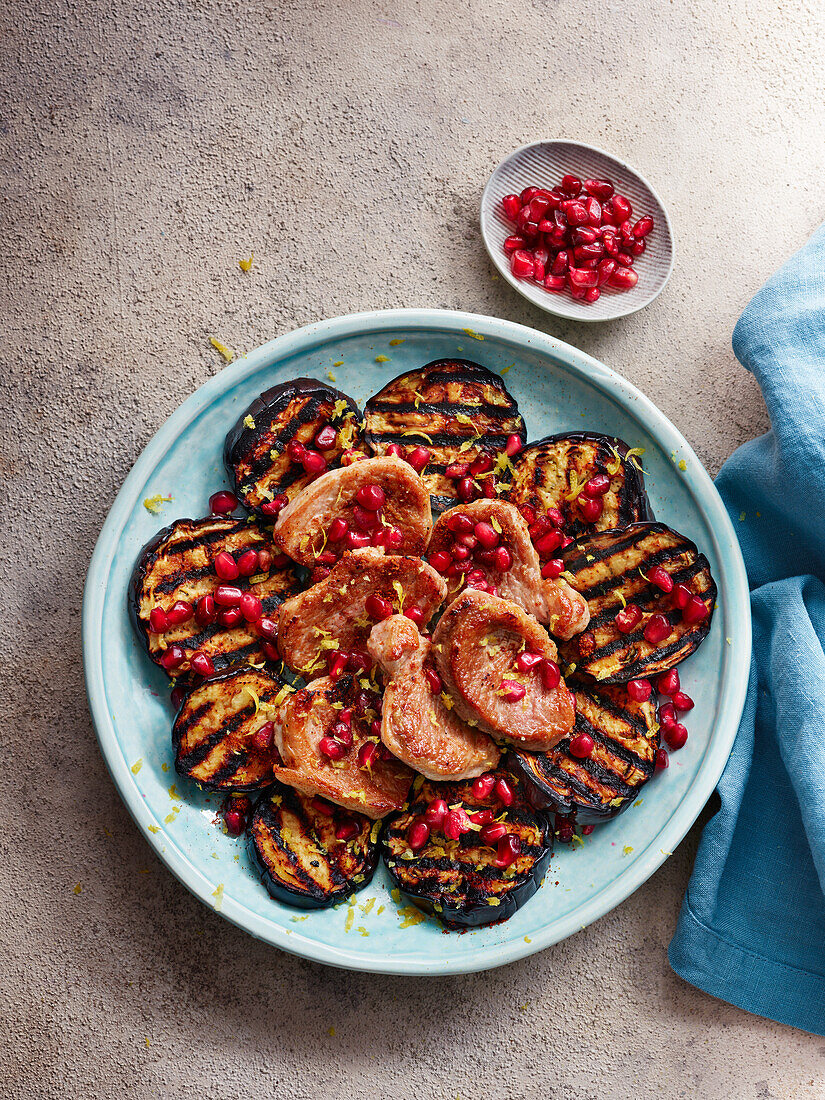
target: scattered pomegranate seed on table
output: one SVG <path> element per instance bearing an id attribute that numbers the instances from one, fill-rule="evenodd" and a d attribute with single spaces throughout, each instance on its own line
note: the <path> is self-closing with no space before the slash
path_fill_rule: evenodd
<path id="1" fill-rule="evenodd" d="M 516 232 L 506 238 L 503 249 L 510 259 L 511 271 L 516 278 L 531 279 L 552 293 L 568 293 L 575 299 L 590 303 L 598 301 L 604 287 L 619 291 L 630 290 L 638 281 L 638 274 L 633 268 L 635 257 L 644 254 L 647 238 L 654 229 L 654 219 L 646 214 L 631 224 L 632 205 L 626 197 L 617 193 L 611 180 L 581 179 L 568 173 L 558 186 L 548 189 L 532 186 L 524 189 L 520 195 L 510 194 L 501 199 L 504 218 L 516 225 Z"/>

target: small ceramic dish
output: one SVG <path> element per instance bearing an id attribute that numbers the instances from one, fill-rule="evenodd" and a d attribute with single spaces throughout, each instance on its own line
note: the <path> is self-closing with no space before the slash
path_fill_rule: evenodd
<path id="1" fill-rule="evenodd" d="M 537 306 L 554 315 L 582 321 L 605 321 L 628 315 L 646 306 L 659 295 L 670 277 L 674 260 L 673 234 L 667 212 L 661 200 L 646 179 L 626 163 L 595 147 L 571 140 L 555 139 L 530 143 L 514 151 L 494 171 L 483 193 L 481 204 L 481 230 L 485 245 L 494 263 L 505 279 L 521 294 Z M 554 293 L 530 280 L 516 278 L 512 273 L 509 258 L 504 251 L 504 240 L 517 230 L 503 214 L 501 200 L 507 194 L 518 194 L 528 186 L 553 188 L 568 172 L 581 178 L 610 179 L 618 192 L 626 196 L 633 205 L 633 221 L 648 213 L 654 220 L 654 229 L 647 239 L 647 250 L 633 263 L 640 280 L 631 290 L 618 290 L 603 285 L 600 298 L 594 304 L 576 300 L 567 293 Z"/>

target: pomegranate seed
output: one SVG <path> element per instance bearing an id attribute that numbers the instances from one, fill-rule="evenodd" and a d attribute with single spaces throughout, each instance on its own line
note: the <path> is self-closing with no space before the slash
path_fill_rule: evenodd
<path id="1" fill-rule="evenodd" d="M 579 497 L 579 505 L 582 516 L 585 522 L 591 523 L 596 521 L 602 514 L 604 507 L 603 500 L 599 498 Z"/>
<path id="2" fill-rule="evenodd" d="M 503 822 L 492 822 L 483 826 L 479 833 L 479 838 L 483 844 L 490 846 L 495 846 L 498 842 L 507 832 L 507 825 Z"/>
<path id="3" fill-rule="evenodd" d="M 344 543 L 347 549 L 355 549 L 362 548 L 371 544 L 371 536 L 364 532 L 358 532 L 348 528 L 344 541 Z"/>
<path id="4" fill-rule="evenodd" d="M 417 446 L 406 456 L 406 460 L 418 474 L 422 473 L 431 458 L 431 451 L 423 446 Z"/>
<path id="5" fill-rule="evenodd" d="M 631 254 L 635 257 L 643 254 L 646 250 L 646 244 L 645 240 L 635 240 L 629 246 Z"/>
<path id="6" fill-rule="evenodd" d="M 380 524 L 380 519 L 377 511 L 364 508 L 360 504 L 356 504 L 353 510 L 353 518 L 355 525 L 363 531 L 374 531 Z"/>
<path id="7" fill-rule="evenodd" d="M 569 746 L 569 750 L 572 755 L 579 759 L 585 759 L 591 756 L 595 747 L 594 739 L 588 733 L 582 732 L 571 739 Z"/>
<path id="8" fill-rule="evenodd" d="M 397 457 L 404 460 L 405 454 L 405 450 L 399 445 L 394 443 L 389 445 L 388 445 L 384 453 L 387 456 Z"/>
<path id="9" fill-rule="evenodd" d="M 365 601 L 365 610 L 368 615 L 378 621 L 382 621 L 393 614 L 393 607 L 389 600 L 388 600 L 373 592 Z"/>
<path id="10" fill-rule="evenodd" d="M 583 491 L 586 496 L 592 498 L 599 498 L 604 496 L 610 487 L 610 477 L 606 474 L 597 474 L 586 483 Z"/>
<path id="11" fill-rule="evenodd" d="M 187 694 L 186 688 L 177 685 L 170 693 L 170 702 L 174 709 L 179 709 Z"/>
<path id="12" fill-rule="evenodd" d="M 568 843 L 572 842 L 574 832 L 572 823 L 568 820 L 557 817 L 556 822 L 557 826 L 556 833 L 560 842 L 564 843 Z"/>
<path id="13" fill-rule="evenodd" d="M 573 227 L 584 225 L 589 221 L 589 216 L 584 204 L 576 200 L 569 200 L 562 204 L 562 209 L 567 218 L 569 225 Z"/>
<path id="14" fill-rule="evenodd" d="M 316 556 L 316 563 L 323 565 L 331 565 L 335 563 L 337 559 L 335 554 L 329 550 L 324 550 Z"/>
<path id="15" fill-rule="evenodd" d="M 335 723 L 330 734 L 338 741 L 347 747 L 351 746 L 353 742 L 353 735 L 351 727 L 345 723 L 340 721 Z"/>
<path id="16" fill-rule="evenodd" d="M 207 654 L 200 652 L 196 652 L 190 659 L 190 666 L 194 672 L 202 676 L 207 677 L 213 675 L 215 671 L 214 664 L 211 658 Z"/>
<path id="17" fill-rule="evenodd" d="M 262 725 L 255 733 L 252 738 L 252 742 L 254 747 L 262 751 L 269 749 L 272 744 L 274 737 L 274 724 L 270 721 Z"/>
<path id="18" fill-rule="evenodd" d="M 254 623 L 261 619 L 263 612 L 263 606 L 260 599 L 249 592 L 245 592 L 242 596 L 239 604 L 242 615 L 247 622 Z"/>
<path id="19" fill-rule="evenodd" d="M 237 579 L 239 575 L 239 570 L 234 558 L 231 554 L 226 551 L 221 551 L 216 556 L 214 563 L 214 570 L 217 576 L 222 580 L 229 581 Z"/>
<path id="20" fill-rule="evenodd" d="M 539 554 L 543 557 L 552 553 L 560 547 L 563 537 L 558 530 L 550 530 L 535 541 L 535 547 Z"/>
<path id="21" fill-rule="evenodd" d="M 686 712 L 693 709 L 695 704 L 691 697 L 682 691 L 677 691 L 672 696 L 672 704 L 677 712 Z"/>
<path id="22" fill-rule="evenodd" d="M 612 197 L 614 193 L 614 186 L 610 181 L 598 179 L 586 179 L 583 184 L 585 192 L 599 200 L 600 202 L 604 202 Z"/>
<path id="23" fill-rule="evenodd" d="M 567 174 L 563 176 L 561 183 L 561 189 L 570 195 L 575 197 L 580 194 L 582 187 L 581 179 L 571 174 Z"/>
<path id="24" fill-rule="evenodd" d="M 605 246 L 605 250 L 609 257 L 614 257 L 618 256 L 620 249 L 619 245 L 612 234 L 605 234 L 603 238 Z M 615 270 L 616 266 L 615 261 L 611 273 Z"/>
<path id="25" fill-rule="evenodd" d="M 197 622 L 202 626 L 206 626 L 214 622 L 217 616 L 217 611 L 214 599 L 212 595 L 207 594 L 201 597 L 196 604 L 195 615 Z"/>
<path id="26" fill-rule="evenodd" d="M 217 605 L 221 607 L 234 607 L 240 604 L 243 593 L 241 589 L 235 586 L 229 585 L 219 585 L 215 590 L 214 595 L 214 599 Z"/>
<path id="27" fill-rule="evenodd" d="M 665 593 L 670 593 L 673 589 L 674 583 L 672 578 L 665 569 L 657 565 L 652 568 L 649 573 L 648 578 L 658 589 Z"/>
<path id="28" fill-rule="evenodd" d="M 601 260 L 604 255 L 604 247 L 603 242 L 599 241 L 591 244 L 587 244 L 579 245 L 574 248 L 574 258 L 581 267 L 588 267 L 593 266 L 588 262 Z"/>
<path id="29" fill-rule="evenodd" d="M 490 775 L 482 775 L 475 779 L 472 785 L 471 790 L 473 797 L 481 800 L 485 799 L 492 793 L 496 781 L 494 776 Z"/>
<path id="30" fill-rule="evenodd" d="M 657 751 L 655 762 L 656 770 L 665 770 L 669 765 L 669 757 L 667 751 L 661 746 Z"/>
<path id="31" fill-rule="evenodd" d="M 616 260 L 607 257 L 599 262 L 597 269 L 597 285 L 600 287 L 605 284 L 616 269 Z"/>
<path id="32" fill-rule="evenodd" d="M 633 236 L 638 239 L 644 238 L 651 232 L 654 227 L 654 220 L 649 216 L 644 216 L 636 222 L 632 229 Z"/>
<path id="33" fill-rule="evenodd" d="M 543 688 L 548 691 L 553 691 L 558 687 L 561 680 L 561 671 L 557 663 L 548 659 L 544 659 L 539 667 L 541 680 Z"/>
<path id="34" fill-rule="evenodd" d="M 335 829 L 335 835 L 336 839 L 343 842 L 348 842 L 360 834 L 360 826 L 352 818 L 346 818 L 339 823 Z"/>
<path id="35" fill-rule="evenodd" d="M 234 606 L 224 608 L 219 611 L 217 618 L 220 625 L 230 629 L 235 627 L 241 622 L 243 617 L 239 607 Z"/>
<path id="36" fill-rule="evenodd" d="M 693 595 L 687 603 L 682 612 L 683 621 L 690 624 L 699 622 L 706 618 L 709 612 L 704 602 L 699 596 Z"/>
<path id="37" fill-rule="evenodd" d="M 240 811 L 233 809 L 229 809 L 224 812 L 224 821 L 228 834 L 234 836 L 239 836 L 244 831 L 245 825 L 244 817 Z"/>
<path id="38" fill-rule="evenodd" d="M 425 667 L 423 671 L 430 690 L 432 694 L 439 694 L 442 690 L 443 685 L 440 677 L 437 671 L 431 667 Z"/>
<path id="39" fill-rule="evenodd" d="M 673 591 L 673 602 L 676 607 L 683 610 L 687 605 L 692 597 L 692 594 L 687 586 L 680 584 L 676 584 Z"/>
<path id="40" fill-rule="evenodd" d="M 536 249 L 533 254 L 534 258 L 534 273 L 533 278 L 538 282 L 543 282 L 545 275 L 545 264 L 538 254 L 540 250 Z"/>
<path id="41" fill-rule="evenodd" d="M 513 563 L 513 559 L 512 554 L 508 548 L 503 546 L 498 546 L 494 553 L 495 559 L 493 564 L 497 571 L 504 572 L 510 569 Z"/>
<path id="42" fill-rule="evenodd" d="M 476 486 L 473 480 L 469 477 L 458 480 L 457 487 L 457 494 L 460 500 L 464 502 L 469 502 L 477 498 L 479 494 Z"/>
<path id="43" fill-rule="evenodd" d="M 336 517 L 330 524 L 328 531 L 328 541 L 333 542 L 337 542 L 344 538 L 348 532 L 349 528 L 345 520 L 340 517 Z"/>
<path id="44" fill-rule="evenodd" d="M 488 499 L 495 499 L 497 495 L 497 489 L 496 484 L 493 478 L 488 478 L 483 481 L 482 490 L 483 496 Z"/>
<path id="45" fill-rule="evenodd" d="M 429 803 L 423 817 L 431 829 L 438 829 L 444 824 L 448 809 L 446 801 L 442 799 L 434 799 Z"/>
<path id="46" fill-rule="evenodd" d="M 315 446 L 322 450 L 327 450 L 333 447 L 335 443 L 337 435 L 336 429 L 331 425 L 328 424 L 319 431 L 315 438 Z"/>
<path id="47" fill-rule="evenodd" d="M 451 840 L 456 840 L 463 834 L 469 831 L 470 824 L 466 812 L 462 809 L 447 811 L 443 825 L 443 831 L 446 837 Z"/>
<path id="48" fill-rule="evenodd" d="M 429 563 L 439 573 L 444 574 L 449 567 L 452 561 L 449 553 L 445 551 L 436 551 L 429 556 Z"/>
<path id="49" fill-rule="evenodd" d="M 584 302 L 593 303 L 600 298 L 601 292 L 596 286 L 586 291 L 583 296 Z"/>
<path id="50" fill-rule="evenodd" d="M 380 737 L 382 730 L 382 723 L 381 719 L 374 719 L 370 725 L 370 732 L 372 736 L 381 738 Z"/>
<path id="51" fill-rule="evenodd" d="M 184 661 L 185 657 L 183 649 L 178 646 L 171 646 L 161 655 L 160 662 L 162 666 L 166 671 L 170 671 L 178 667 Z"/>
<path id="52" fill-rule="evenodd" d="M 686 728 L 683 724 L 677 722 L 665 729 L 665 740 L 667 744 L 672 751 L 676 751 L 684 746 L 688 738 L 688 732 Z"/>
<path id="53" fill-rule="evenodd" d="M 327 470 L 327 463 L 325 459 L 319 452 L 312 450 L 306 450 L 301 462 L 307 474 L 314 476 L 319 475 Z"/>
<path id="54" fill-rule="evenodd" d="M 470 465 L 469 472 L 472 477 L 476 477 L 481 474 L 485 473 L 492 469 L 494 464 L 493 458 L 484 451 L 476 457 Z"/>
<path id="55" fill-rule="evenodd" d="M 483 809 L 470 814 L 469 813 L 469 818 L 472 823 L 482 826 L 493 822 L 495 816 L 493 810 L 489 809 Z"/>
<path id="56" fill-rule="evenodd" d="M 286 452 L 289 458 L 294 462 L 302 462 L 304 457 L 307 453 L 307 449 L 304 444 L 293 438 L 286 447 Z"/>
<path id="57" fill-rule="evenodd" d="M 672 630 L 671 625 L 663 614 L 655 613 L 648 621 L 644 629 L 643 634 L 644 639 L 651 645 L 658 645 L 668 637 Z"/>
<path id="58" fill-rule="evenodd" d="M 524 698 L 526 691 L 525 687 L 521 684 L 515 681 L 507 679 L 502 679 L 500 686 L 500 692 L 502 697 L 508 702 L 517 702 Z"/>
<path id="59" fill-rule="evenodd" d="M 370 770 L 376 761 L 377 753 L 377 745 L 371 742 L 365 742 L 360 746 L 357 756 L 357 760 L 359 768 Z"/>
<path id="60" fill-rule="evenodd" d="M 651 697 L 652 691 L 652 686 L 649 680 L 645 679 L 630 680 L 627 685 L 627 690 L 629 695 L 634 701 L 641 702 L 645 702 Z"/>
<path id="61" fill-rule="evenodd" d="M 591 196 L 583 203 L 588 214 L 589 225 L 593 227 L 599 227 L 601 224 L 601 206 L 599 202 L 596 198 Z"/>
<path id="62" fill-rule="evenodd" d="M 421 850 L 426 844 L 429 838 L 429 826 L 423 821 L 417 821 L 410 826 L 407 833 L 407 841 L 410 848 L 413 852 Z"/>
<path id="63" fill-rule="evenodd" d="M 660 726 L 665 729 L 669 728 L 676 724 L 677 718 L 675 708 L 672 703 L 667 703 L 660 706 L 658 712 L 658 719 Z"/>
<path id="64" fill-rule="evenodd" d="M 237 565 L 240 577 L 250 577 L 257 571 L 259 563 L 259 556 L 257 551 L 253 549 L 249 549 L 241 554 L 237 561 Z"/>
<path id="65" fill-rule="evenodd" d="M 288 502 L 288 498 L 286 494 L 280 494 L 271 501 L 264 502 L 260 507 L 263 514 L 270 516 L 275 516 L 285 507 Z"/>
<path id="66" fill-rule="evenodd" d="M 657 691 L 661 694 L 667 696 L 671 696 L 680 690 L 680 680 L 678 670 L 674 668 L 660 674 L 657 681 Z"/>
<path id="67" fill-rule="evenodd" d="M 277 640 L 278 634 L 278 625 L 277 620 L 265 617 L 262 617 L 258 622 L 257 626 L 259 634 L 270 640 Z"/>
<path id="68" fill-rule="evenodd" d="M 521 851 L 521 843 L 519 838 L 513 834 L 508 834 L 502 837 L 498 844 L 495 865 L 500 868 L 505 868 L 511 865 L 518 857 Z"/>
<path id="69" fill-rule="evenodd" d="M 521 199 L 516 194 L 507 195 L 502 198 L 502 207 L 505 217 L 513 221 L 521 208 Z"/>
<path id="70" fill-rule="evenodd" d="M 386 493 L 378 484 L 371 483 L 364 486 L 357 492 L 356 497 L 357 502 L 364 508 L 370 511 L 377 511 L 382 508 L 386 501 Z"/>
<path id="71" fill-rule="evenodd" d="M 466 477 L 469 471 L 469 463 L 450 463 L 445 470 L 445 476 L 452 480 L 457 480 L 461 478 Z"/>
<path id="72" fill-rule="evenodd" d="M 531 253 L 524 249 L 519 249 L 512 253 L 511 260 L 511 269 L 514 276 L 518 278 L 533 278 L 535 274 L 535 265 L 533 257 Z"/>
<path id="73" fill-rule="evenodd" d="M 455 544 L 452 549 L 452 556 L 455 562 L 467 562 L 470 557 L 470 549 L 462 544 Z"/>
<path id="74" fill-rule="evenodd" d="M 551 267 L 551 271 L 553 275 L 563 275 L 567 270 L 569 266 L 569 255 L 567 251 L 563 249 L 558 251 Z"/>
<path id="75" fill-rule="evenodd" d="M 582 827 L 582 835 L 586 836 L 591 834 L 595 827 L 593 824 L 589 824 Z"/>
<path id="76" fill-rule="evenodd" d="M 514 800 L 514 793 L 512 787 L 506 779 L 498 778 L 495 783 L 495 794 L 498 800 L 505 806 L 511 806 Z"/>
<path id="77" fill-rule="evenodd" d="M 526 673 L 532 670 L 536 665 L 540 664 L 543 659 L 540 654 L 534 653 L 528 651 L 524 651 L 516 658 L 516 667 L 522 673 Z"/>
<path id="78" fill-rule="evenodd" d="M 544 284 L 545 288 L 551 291 L 556 292 L 563 291 L 566 287 L 566 280 L 564 275 L 552 275 L 552 274 L 545 277 Z"/>
<path id="79" fill-rule="evenodd" d="M 631 217 L 632 213 L 632 206 L 629 200 L 624 196 L 620 194 L 613 194 L 612 200 L 613 223 L 618 226 Z"/>
<path id="80" fill-rule="evenodd" d="M 521 451 L 523 447 L 523 442 L 520 436 L 512 433 L 507 439 L 505 447 L 505 452 L 508 457 L 513 457 Z"/>
<path id="81" fill-rule="evenodd" d="M 149 618 L 150 628 L 152 632 L 160 634 L 165 633 L 169 626 L 169 621 L 166 613 L 163 609 L 156 607 L 151 610 Z"/>
<path id="82" fill-rule="evenodd" d="M 638 274 L 634 271 L 625 267 L 617 267 L 607 280 L 607 285 L 617 289 L 630 289 L 636 285 L 638 281 Z M 620 253 L 617 259 L 621 257 Z"/>
<path id="83" fill-rule="evenodd" d="M 348 655 L 347 662 L 347 671 L 351 672 L 356 675 L 369 670 L 372 666 L 372 661 L 367 655 L 356 651 L 354 651 Z M 342 715 L 347 712 L 341 712 Z"/>
<path id="84" fill-rule="evenodd" d="M 481 521 L 475 524 L 474 533 L 482 547 L 486 549 L 491 549 L 497 546 L 499 542 L 499 535 L 490 524 L 484 521 Z"/>
<path id="85" fill-rule="evenodd" d="M 404 615 L 414 623 L 419 629 L 425 625 L 425 614 L 421 609 L 414 607 L 410 607 L 404 611 Z"/>
<path id="86" fill-rule="evenodd" d="M 598 242 L 602 248 L 599 231 L 591 225 L 581 226 L 575 229 L 572 234 L 575 245 L 589 245 Z"/>
<path id="87" fill-rule="evenodd" d="M 455 509 L 447 513 L 446 526 L 451 532 L 458 535 L 465 535 L 472 532 L 475 525 L 473 520 L 467 514 Z"/>
<path id="88" fill-rule="evenodd" d="M 318 747 L 321 754 L 331 760 L 337 761 L 343 759 L 347 754 L 347 747 L 342 744 L 331 737 L 328 736 L 323 738 L 319 742 Z"/>
<path id="89" fill-rule="evenodd" d="M 328 674 L 333 681 L 337 681 L 344 673 L 348 658 L 348 654 L 340 652 L 331 657 L 328 667 Z"/>
<path id="90" fill-rule="evenodd" d="M 229 514 L 235 511 L 239 505 L 239 501 L 235 494 L 226 490 L 221 490 L 212 495 L 209 499 L 209 505 L 211 514 L 224 515 Z"/>
<path id="91" fill-rule="evenodd" d="M 640 608 L 634 604 L 630 603 L 618 613 L 615 619 L 616 628 L 623 634 L 629 634 L 633 632 L 641 622 L 643 616 Z"/>
<path id="92" fill-rule="evenodd" d="M 565 569 L 565 565 L 562 559 L 557 558 L 555 559 L 549 559 L 542 568 L 541 573 L 542 577 L 546 579 L 554 579 L 560 576 Z"/>
<path id="93" fill-rule="evenodd" d="M 523 235 L 514 234 L 509 236 L 505 239 L 504 246 L 505 252 L 509 254 L 519 250 L 525 249 L 527 243 Z"/>
<path id="94" fill-rule="evenodd" d="M 562 550 L 567 548 L 573 541 L 572 537 L 567 536 L 563 536 L 560 546 Z"/>
<path id="95" fill-rule="evenodd" d="M 262 646 L 265 656 L 272 662 L 280 661 L 280 655 L 276 645 L 268 641 L 263 641 Z"/>
<path id="96" fill-rule="evenodd" d="M 527 203 L 532 199 L 539 189 L 531 186 L 524 189 L 520 195 L 520 203 L 523 205 Z"/>
<path id="97" fill-rule="evenodd" d="M 595 271 L 582 268 L 578 268 L 570 267 L 567 274 L 568 280 L 572 289 L 578 289 L 583 291 L 597 285 L 598 277 Z"/>

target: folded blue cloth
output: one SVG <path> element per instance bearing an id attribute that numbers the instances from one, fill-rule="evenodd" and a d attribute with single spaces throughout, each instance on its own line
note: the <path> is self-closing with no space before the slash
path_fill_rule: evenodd
<path id="1" fill-rule="evenodd" d="M 736 527 L 748 572 L 753 615 L 753 654 L 746 705 L 732 754 L 718 786 L 722 806 L 705 828 L 669 956 L 673 969 L 691 984 L 751 1012 L 825 1036 L 825 584 L 825 225 L 752 299 L 734 330 L 734 352 L 760 383 L 773 427 L 768 434 L 739 448 L 722 468 L 716 483 Z"/>

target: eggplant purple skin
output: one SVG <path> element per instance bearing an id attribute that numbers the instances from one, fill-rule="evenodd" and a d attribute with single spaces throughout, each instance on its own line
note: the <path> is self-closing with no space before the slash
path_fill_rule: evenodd
<path id="1" fill-rule="evenodd" d="M 524 779 L 528 799 L 537 813 L 558 815 L 569 818 L 582 825 L 604 823 L 624 813 L 635 800 L 638 794 L 624 800 L 619 807 L 612 807 L 608 804 L 601 808 L 594 806 L 587 807 L 573 798 L 565 800 L 549 787 L 545 788 L 518 755 L 514 753 L 507 756 L 507 764 Z M 637 787 L 636 792 L 640 792 L 654 776 L 655 772 Z"/>
<path id="2" fill-rule="evenodd" d="M 304 377 L 281 383 L 261 393 L 244 411 L 226 436 L 224 448 L 224 463 L 241 504 L 245 507 L 242 480 L 236 474 L 235 465 L 238 449 L 242 448 L 244 437 L 255 431 L 244 423 L 250 415 L 254 421 L 267 415 L 275 415 L 295 397 L 315 393 L 324 399 L 343 400 L 356 415 L 358 423 L 362 423 L 363 415 L 359 407 L 350 396 L 316 379 Z"/>
<path id="3" fill-rule="evenodd" d="M 357 883 L 351 883 L 351 889 L 328 898 L 294 891 L 276 881 L 259 855 L 250 829 L 246 839 L 248 855 L 265 888 L 272 898 L 295 909 L 316 910 L 330 908 L 365 887 L 371 882 L 378 864 L 379 856 L 379 843 L 370 841 L 368 852 L 370 858 L 363 871 L 363 879 Z M 261 796 L 253 807 L 253 817 L 262 803 L 269 800 L 275 792 L 288 797 L 290 789 L 275 781 Z"/>
<path id="4" fill-rule="evenodd" d="M 151 657 L 148 632 L 139 616 L 140 594 L 146 570 L 146 557 L 172 535 L 176 526 L 182 523 L 195 523 L 199 521 L 185 518 L 178 520 L 162 529 L 151 538 L 139 551 L 127 590 L 127 605 L 131 623 L 147 654 Z"/>

